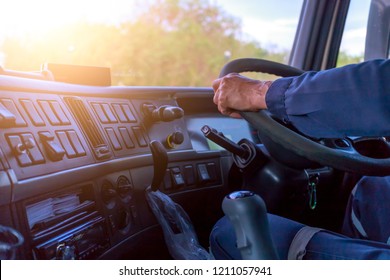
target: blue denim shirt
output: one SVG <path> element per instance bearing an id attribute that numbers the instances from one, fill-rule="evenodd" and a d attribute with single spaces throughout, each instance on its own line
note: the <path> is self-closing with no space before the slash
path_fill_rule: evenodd
<path id="1" fill-rule="evenodd" d="M 390 60 L 374 60 L 318 72 L 307 72 L 301 76 L 282 78 L 275 81 L 271 86 L 266 96 L 267 109 L 275 116 L 293 125 L 304 134 L 314 137 L 335 138 L 349 136 L 390 136 Z"/>

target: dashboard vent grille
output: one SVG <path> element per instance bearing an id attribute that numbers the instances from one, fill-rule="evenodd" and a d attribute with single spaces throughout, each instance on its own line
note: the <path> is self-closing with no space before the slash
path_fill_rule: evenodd
<path id="1" fill-rule="evenodd" d="M 110 149 L 109 151 L 108 146 L 105 141 L 92 117 L 81 99 L 77 97 L 66 97 L 65 100 L 72 112 L 75 117 L 79 123 L 82 129 L 86 135 L 92 147 L 97 158 L 100 159 L 106 158 L 111 156 Z"/>

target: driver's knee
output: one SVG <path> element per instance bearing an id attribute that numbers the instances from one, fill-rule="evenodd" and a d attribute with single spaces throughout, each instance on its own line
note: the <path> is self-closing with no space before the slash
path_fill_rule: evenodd
<path id="1" fill-rule="evenodd" d="M 386 243 L 390 243 L 390 224 L 388 218 L 390 214 L 390 177 L 363 177 L 356 185 L 351 194 L 344 219 L 342 233 L 354 238 L 366 239 Z"/>
<path id="2" fill-rule="evenodd" d="M 323 230 L 316 233 L 313 237 L 308 240 L 303 257 L 303 259 L 390 259 L 390 246 L 386 244 L 375 242 L 356 239 L 352 239 L 342 235 Z M 241 259 L 240 253 L 236 246 L 236 239 L 233 226 L 225 216 L 216 224 L 211 234 L 210 239 L 211 252 L 216 259 Z M 301 224 L 278 216 L 268 214 L 269 226 L 272 238 L 277 252 L 280 259 L 287 259 L 291 244 L 299 231 L 305 226 Z"/>
<path id="3" fill-rule="evenodd" d="M 227 218 L 225 217 L 219 220 L 212 230 L 210 237 L 210 245 L 212 253 L 216 259 L 241 259 L 241 255 L 236 246 L 236 237 L 233 226 Z M 304 225 L 282 217 L 268 214 L 270 233 L 276 248 L 277 253 L 280 259 L 287 259 L 289 247 L 296 234 Z"/>

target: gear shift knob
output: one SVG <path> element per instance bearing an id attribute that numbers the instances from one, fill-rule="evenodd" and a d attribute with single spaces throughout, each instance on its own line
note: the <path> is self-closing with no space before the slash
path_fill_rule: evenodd
<path id="1" fill-rule="evenodd" d="M 266 208 L 264 201 L 261 197 L 249 191 L 239 191 L 230 194 L 225 197 L 222 204 L 222 208 L 225 214 L 231 222 L 235 230 L 237 241 L 237 247 L 240 251 L 242 258 L 251 260 L 258 259 L 278 259 L 278 257 L 270 234 Z"/>

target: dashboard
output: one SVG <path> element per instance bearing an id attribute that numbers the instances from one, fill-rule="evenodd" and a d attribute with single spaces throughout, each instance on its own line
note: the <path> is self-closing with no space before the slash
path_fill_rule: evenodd
<path id="1" fill-rule="evenodd" d="M 235 141 L 245 138 L 253 139 L 252 131 L 244 121 L 225 118 L 219 115 L 212 101 L 212 89 L 208 88 L 91 86 L 0 75 L 0 224 L 12 227 L 21 232 L 25 241 L 17 257 L 21 259 L 146 259 L 168 258 L 161 230 L 147 204 L 145 193 L 153 178 L 153 159 L 149 146 L 150 141 L 157 140 L 162 144 L 167 152 L 169 161 L 160 190 L 168 194 L 187 210 L 199 233 L 201 241 L 207 239 L 210 228 L 221 215 L 220 202 L 228 188 L 227 177 L 232 161 L 230 154 L 206 140 L 199 129 L 206 124 L 222 130 L 228 137 Z"/>

